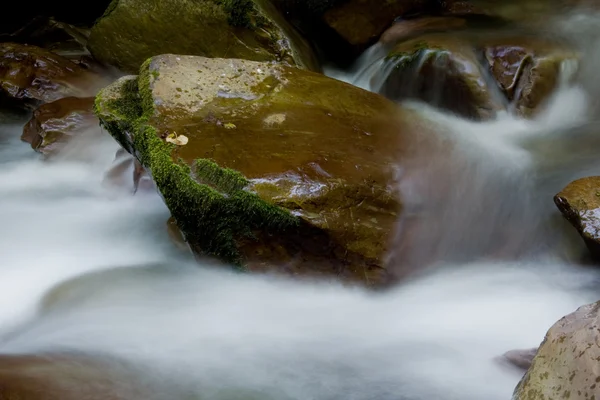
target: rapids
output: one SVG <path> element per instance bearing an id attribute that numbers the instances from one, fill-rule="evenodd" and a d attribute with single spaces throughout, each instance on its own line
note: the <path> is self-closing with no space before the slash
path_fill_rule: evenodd
<path id="1" fill-rule="evenodd" d="M 564 16 L 560 31 L 586 50 L 575 78 L 569 66 L 565 66 L 565 78 L 542 114 L 530 122 L 506 114 L 484 123 L 467 121 L 416 103 L 410 104 L 439 127 L 432 153 L 416 152 L 399 167 L 398 187 L 405 199 L 408 215 L 425 210 L 431 212 L 405 242 L 406 219 L 398 222 L 398 249 L 403 249 L 409 269 L 430 266 L 395 288 L 377 294 L 328 282 L 308 283 L 241 274 L 207 264 L 199 266 L 171 245 L 164 225 L 170 214 L 157 194 L 123 192 L 102 184 L 118 146 L 109 137 L 92 130 L 71 143 L 58 159 L 43 161 L 19 140 L 24 116 L 0 115 L 0 354 L 88 354 L 99 358 L 125 360 L 125 371 L 94 382 L 99 386 L 125 386 L 139 378 L 145 387 L 144 399 L 403 400 L 508 400 L 522 373 L 497 362 L 496 357 L 511 349 L 537 346 L 552 323 L 581 305 L 598 299 L 599 271 L 585 266 L 585 248 L 552 204 L 552 196 L 573 179 L 599 172 L 597 132 L 594 75 L 600 65 L 599 35 L 586 35 L 598 28 L 598 17 Z M 370 49 L 350 74 L 331 70 L 329 75 L 364 86 L 372 64 L 377 62 L 377 49 Z M 439 195 L 439 182 L 451 182 L 453 186 Z M 579 43 L 577 39 L 584 36 L 595 40 Z"/>

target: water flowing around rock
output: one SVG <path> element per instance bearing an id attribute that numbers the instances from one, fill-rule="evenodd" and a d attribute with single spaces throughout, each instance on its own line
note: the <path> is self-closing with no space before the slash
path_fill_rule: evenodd
<path id="1" fill-rule="evenodd" d="M 105 76 L 104 67 L 91 68 L 46 49 L 18 44 L 0 45 L 0 80 L 3 92 L 0 119 L 0 398 L 39 399 L 204 400 L 508 400 L 531 362 L 532 367 L 516 391 L 533 388 L 546 397 L 548 387 L 532 378 L 540 370 L 562 385 L 586 385 L 594 365 L 570 356 L 544 364 L 542 358 L 555 356 L 559 335 L 582 351 L 595 340 L 595 333 L 579 341 L 585 321 L 595 323 L 597 306 L 587 306 L 554 326 L 543 344 L 544 333 L 561 317 L 598 300 L 600 275 L 579 232 L 589 227 L 584 213 L 597 210 L 595 186 L 600 170 L 598 128 L 600 17 L 590 12 L 558 15 L 562 0 L 538 6 L 536 1 L 526 2 L 532 14 L 511 19 L 513 2 L 461 2 L 391 2 L 370 11 L 363 0 L 330 1 L 308 11 L 293 1 L 281 0 L 276 8 L 299 14 L 280 14 L 314 42 L 323 34 L 320 51 L 342 43 L 339 51 L 364 52 L 347 71 L 327 66 L 327 76 L 278 64 L 236 59 L 211 59 L 183 54 L 157 55 L 137 69 L 145 55 L 130 63 L 138 76 L 122 77 L 95 97 L 95 111 L 105 128 L 96 125 L 89 108 L 101 82 L 114 81 L 121 73 Z M 349 282 L 373 280 L 365 265 L 386 273 L 388 287 L 378 292 Z M 53 157 L 42 157 L 19 139 L 23 135 L 38 151 L 51 150 Z M 571 226 L 554 204 L 554 197 L 566 214 L 579 213 Z M 301 16 L 318 23 L 314 30 L 292 19 Z M 351 30 L 375 20 L 386 22 L 357 33 Z M 239 252 L 209 252 L 231 242 Z M 551 8 L 553 17 L 538 21 L 535 14 Z M 579 364 L 587 375 L 568 380 Z M 349 10 L 362 10 L 354 28 Z M 226 25 L 222 8 L 215 8 L 220 26 Z M 13 51 L 28 62 L 13 64 Z M 299 228 L 302 235 L 290 235 L 284 228 Z M 199 192 L 187 199 L 189 185 Z M 286 55 L 269 53 L 268 61 Z M 338 53 L 330 61 L 344 64 Z M 184 36 L 184 26 L 171 26 Z"/>

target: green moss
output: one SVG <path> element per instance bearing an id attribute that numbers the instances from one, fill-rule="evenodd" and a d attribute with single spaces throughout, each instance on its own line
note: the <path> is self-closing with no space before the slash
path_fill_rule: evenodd
<path id="1" fill-rule="evenodd" d="M 154 112 L 154 103 L 152 98 L 151 87 L 151 81 L 157 78 L 154 77 L 151 62 L 152 58 L 147 58 L 140 68 L 140 74 L 138 77 L 138 86 L 139 96 L 141 100 L 141 106 L 145 115 L 149 118 Z"/>
<path id="2" fill-rule="evenodd" d="M 194 172 L 197 178 L 204 183 L 212 186 L 223 192 L 230 194 L 238 190 L 241 190 L 249 184 L 249 181 L 240 173 L 232 169 L 219 167 L 215 162 L 207 159 L 197 159 L 194 164 Z"/>
<path id="3" fill-rule="evenodd" d="M 262 16 L 252 0 L 214 0 L 216 3 L 221 5 L 228 16 L 228 23 L 232 26 L 237 27 L 254 28 L 263 26 L 268 22 L 264 16 Z"/>
<path id="4" fill-rule="evenodd" d="M 237 171 L 219 166 L 211 160 L 199 159 L 195 161 L 192 169 L 180 159 L 173 160 L 173 151 L 176 146 L 162 140 L 154 127 L 150 124 L 150 119 L 154 112 L 150 83 L 153 78 L 150 60 L 146 60 L 137 79 L 129 82 L 122 86 L 121 98 L 103 104 L 100 97 L 102 93 L 97 97 L 96 112 L 105 126 L 119 142 L 126 141 L 127 131 L 133 132 L 133 145 L 131 150 L 151 173 L 161 194 L 187 241 L 205 254 L 215 256 L 239 266 L 244 262 L 238 250 L 237 241 L 243 238 L 252 238 L 253 231 L 276 232 L 297 227 L 300 220 L 291 215 L 289 211 L 268 203 L 255 194 L 244 189 L 250 182 Z M 107 111 L 101 112 L 102 108 L 109 109 L 109 114 L 114 114 L 123 121 L 108 120 L 105 116 Z"/>
<path id="5" fill-rule="evenodd" d="M 140 105 L 140 100 L 138 92 L 138 85 L 136 79 L 130 79 L 121 86 L 120 96 L 112 100 L 105 101 L 102 97 L 103 91 L 96 96 L 94 104 L 94 111 L 97 116 L 102 115 L 106 116 L 100 119 L 100 125 L 110 132 L 119 143 L 123 147 L 131 153 L 133 152 L 127 133 L 133 129 L 131 122 L 138 119 L 142 116 L 143 111 Z M 108 109 L 110 113 L 102 112 L 103 109 Z"/>
<path id="6" fill-rule="evenodd" d="M 109 16 L 116 8 L 118 6 L 119 0 L 112 0 L 110 4 L 109 4 L 107 8 L 104 12 L 102 16 L 95 21 L 95 23 L 96 23 L 101 20 L 101 19 Z"/>
<path id="7" fill-rule="evenodd" d="M 391 61 L 396 63 L 395 68 L 402 69 L 412 64 L 416 61 L 423 56 L 424 53 L 433 49 L 425 42 L 416 42 L 413 48 L 407 51 L 391 51 L 384 60 Z"/>
<path id="8" fill-rule="evenodd" d="M 126 120 L 133 121 L 141 117 L 143 113 L 138 93 L 138 85 L 137 80 L 133 79 L 126 82 L 122 87 L 121 96 L 116 99 L 109 102 L 110 108 L 116 111 Z"/>

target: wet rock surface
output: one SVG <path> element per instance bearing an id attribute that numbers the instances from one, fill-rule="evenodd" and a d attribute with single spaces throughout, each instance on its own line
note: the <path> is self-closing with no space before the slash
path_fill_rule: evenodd
<path id="1" fill-rule="evenodd" d="M 69 60 L 47 50 L 38 47 L 13 43 L 1 43 L 0 48 L 0 87 L 4 96 L 17 100 L 23 100 L 49 102 L 68 96 L 79 97 L 94 96 L 98 89 L 108 84 L 100 76 Z"/>
<path id="2" fill-rule="evenodd" d="M 97 95 L 97 112 L 103 124 L 124 147 L 134 154 L 151 173 L 178 225 L 196 254 L 207 254 L 238 263 L 251 271 L 275 270 L 298 275 L 331 275 L 372 283 L 380 283 L 385 275 L 385 261 L 390 235 L 401 208 L 394 186 L 394 166 L 405 144 L 401 142 L 419 125 L 412 113 L 400 109 L 384 98 L 318 74 L 287 67 L 247 61 L 169 55 L 154 58 L 141 68 L 139 78 L 125 77 Z"/>
<path id="3" fill-rule="evenodd" d="M 94 97 L 83 98 L 67 97 L 48 103 L 44 104 L 35 110 L 29 122 L 24 126 L 23 131 L 22 140 L 30 143 L 32 148 L 37 151 L 46 155 L 52 154 L 61 149 L 71 136 L 91 128 L 98 127 L 99 122 L 93 112 Z"/>
<path id="4" fill-rule="evenodd" d="M 427 17 L 409 20 L 402 20 L 395 23 L 380 36 L 379 42 L 385 45 L 392 45 L 398 43 L 399 41 L 408 39 L 416 35 L 432 31 L 439 31 L 452 30 L 466 27 L 467 23 L 467 20 L 463 18 L 449 16 L 445 17 L 437 16 L 439 17 Z"/>
<path id="5" fill-rule="evenodd" d="M 581 307 L 574 312 L 562 318 L 549 329 L 528 371 L 515 389 L 513 400 L 541 400 L 566 398 L 574 400 L 587 400 L 597 398 L 600 394 L 600 374 L 598 362 L 600 358 L 600 348 L 598 344 L 598 332 L 600 331 L 599 302 Z"/>
<path id="6" fill-rule="evenodd" d="M 563 69 L 571 66 L 565 63 L 570 63 L 575 70 L 580 56 L 576 52 L 560 44 L 533 38 L 503 38 L 496 43 L 490 43 L 484 50 L 486 59 L 491 73 L 517 113 L 524 116 L 532 116 L 550 96 L 559 85 Z"/>
<path id="7" fill-rule="evenodd" d="M 536 354 L 539 348 L 530 348 L 532 349 L 512 350 L 507 352 L 500 357 L 499 357 L 498 361 L 509 364 L 517 368 L 525 371 L 529 369 Z"/>
<path id="8" fill-rule="evenodd" d="M 52 353 L 5 355 L 0 355 L 0 398 L 7 399 L 32 400 L 46 399 L 77 400 L 85 399 L 94 400 L 120 400 L 168 398 L 173 393 L 165 394 L 158 386 L 147 382 L 140 368 L 131 366 L 124 360 L 104 355 L 94 354 L 71 353 L 67 352 L 59 353 Z"/>
<path id="9" fill-rule="evenodd" d="M 135 157 L 128 153 L 123 149 L 119 149 L 115 155 L 115 158 L 111 167 L 104 175 L 103 184 L 114 189 L 121 190 L 125 190 L 130 193 L 135 194 L 139 192 L 143 193 L 156 192 L 156 187 L 150 176 L 146 172 L 140 163 Z"/>
<path id="10" fill-rule="evenodd" d="M 88 45 L 91 52 L 97 60 L 116 67 L 125 72 L 136 73 L 141 64 L 149 57 L 162 54 L 185 54 L 212 57 L 226 57 L 262 61 L 276 61 L 313 69 L 319 69 L 309 47 L 297 36 L 282 28 L 284 21 L 266 1 L 264 5 L 251 0 L 237 1 L 213 0 L 115 0 L 92 29 Z"/>
<path id="11" fill-rule="evenodd" d="M 379 87 L 378 92 L 393 100 L 417 99 L 437 107 L 474 119 L 488 119 L 494 116 L 497 111 L 503 109 L 504 105 L 499 97 L 490 89 L 474 49 L 470 43 L 453 37 L 447 37 L 442 34 L 431 34 L 398 43 L 389 53 L 379 75 L 374 76 L 372 80 L 374 89 Z"/>
<path id="12" fill-rule="evenodd" d="M 32 19 L 25 25 L 13 32 L 6 34 L 0 34 L 0 42 L 7 42 L 31 45 L 43 48 L 64 57 L 75 61 L 84 56 L 89 56 L 86 46 L 89 33 L 89 29 L 75 26 L 47 17 L 37 17 Z"/>
<path id="13" fill-rule="evenodd" d="M 600 176 L 593 176 L 579 179 L 569 184 L 559 193 L 554 198 L 555 203 L 565 218 L 572 224 L 582 237 L 591 254 L 596 260 L 600 260 Z"/>
<path id="14" fill-rule="evenodd" d="M 376 40 L 388 26 L 390 26 L 396 17 L 427 11 L 433 11 L 434 3 L 426 0 L 396 0 L 380 2 L 374 2 L 367 0 L 350 0 L 329 9 L 323 14 L 323 18 L 330 27 L 332 28 L 350 44 L 356 46 L 364 47 Z"/>

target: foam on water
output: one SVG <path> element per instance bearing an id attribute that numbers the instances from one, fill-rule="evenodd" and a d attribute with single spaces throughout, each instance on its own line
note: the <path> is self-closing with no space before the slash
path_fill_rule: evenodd
<path id="1" fill-rule="evenodd" d="M 148 246 L 148 229 L 151 237 L 157 236 L 152 230 L 168 219 L 168 212 L 158 197 L 132 197 L 108 190 L 102 186 L 103 174 L 113 160 L 117 145 L 108 137 L 92 137 L 95 132 L 72 143 L 66 154 L 72 152 L 78 155 L 74 158 L 45 163 L 25 144 L 18 141 L 21 125 L 1 126 L 0 163 L 0 239 L 1 268 L 0 273 L 0 327 L 6 328 L 30 313 L 40 295 L 55 283 L 73 275 L 99 268 L 148 262 L 165 259 L 164 246 Z"/>
<path id="2" fill-rule="evenodd" d="M 535 346 L 541 339 L 546 329 L 561 316 L 594 299 L 589 272 L 549 263 L 545 266 L 477 264 L 423 278 L 385 294 L 376 295 L 329 285 L 306 286 L 281 281 L 208 270 L 198 270 L 180 264 L 180 271 L 161 272 L 161 267 L 124 269 L 92 275 L 57 290 L 67 299 L 61 303 L 59 292 L 35 322 L 23 328 L 0 346 L 3 353 L 27 353 L 53 349 L 108 352 L 153 368 L 156 375 L 170 377 L 168 385 L 194 392 L 208 399 L 231 398 L 223 394 L 232 389 L 246 394 L 257 393 L 267 399 L 507 399 L 519 377 L 518 372 L 504 368 L 493 359 L 508 349 Z"/>

